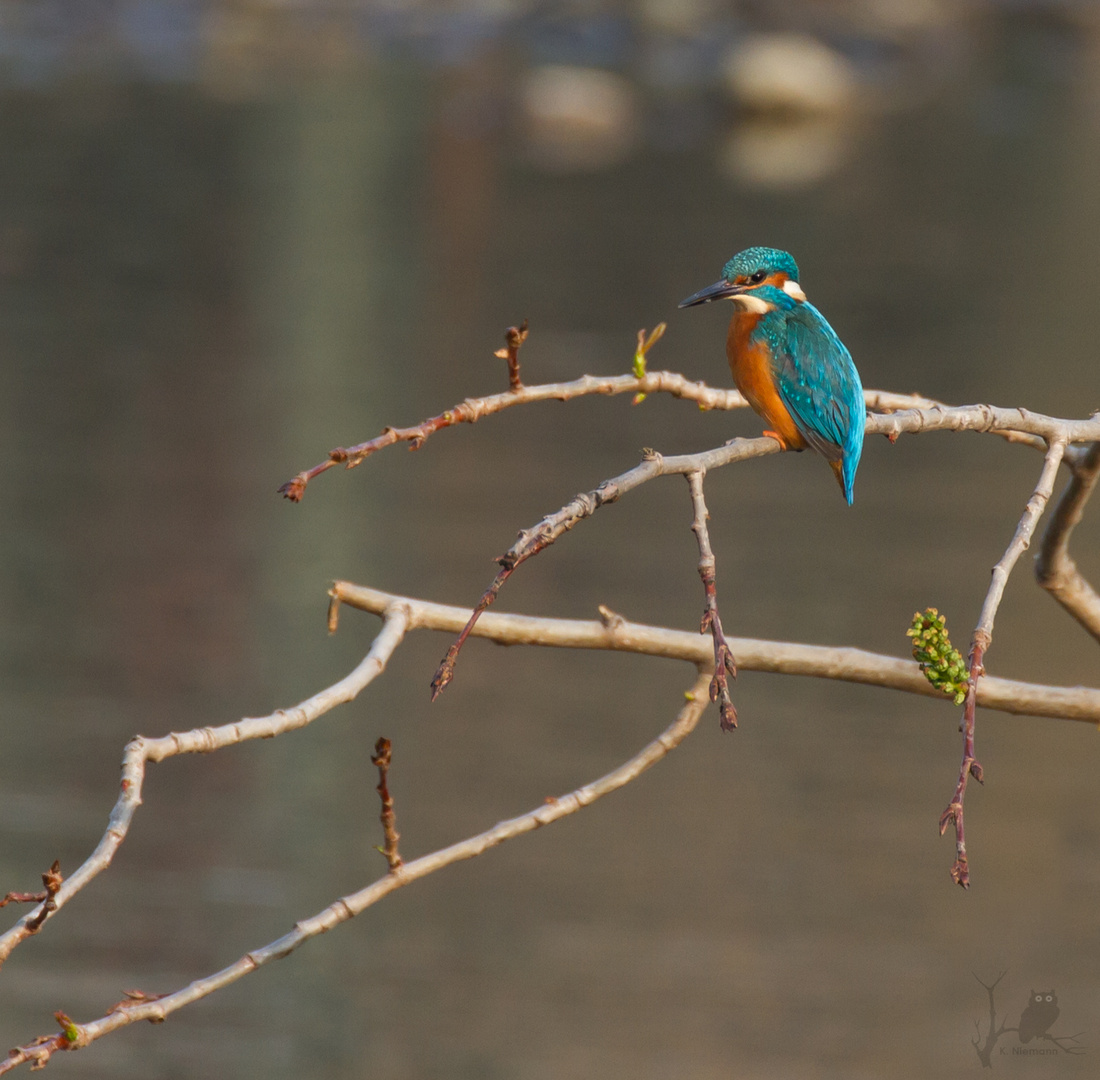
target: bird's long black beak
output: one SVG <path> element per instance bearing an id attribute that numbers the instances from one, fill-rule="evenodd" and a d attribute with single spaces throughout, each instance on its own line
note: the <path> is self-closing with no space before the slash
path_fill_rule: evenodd
<path id="1" fill-rule="evenodd" d="M 745 286 L 733 284 L 723 279 L 699 291 L 680 302 L 678 308 L 683 308 L 694 306 L 715 300 L 729 298 L 745 291 Z"/>

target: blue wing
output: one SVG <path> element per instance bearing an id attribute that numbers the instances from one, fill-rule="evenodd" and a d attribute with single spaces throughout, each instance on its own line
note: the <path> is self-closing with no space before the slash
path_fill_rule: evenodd
<path id="1" fill-rule="evenodd" d="M 809 444 L 831 462 L 840 462 L 838 477 L 847 500 L 851 504 L 854 479 L 862 449 L 866 412 L 860 378 L 848 350 L 819 311 L 804 301 L 785 311 L 776 311 L 761 321 L 760 327 L 768 336 L 778 392 L 798 428 Z M 770 328 L 763 325 L 775 320 Z"/>

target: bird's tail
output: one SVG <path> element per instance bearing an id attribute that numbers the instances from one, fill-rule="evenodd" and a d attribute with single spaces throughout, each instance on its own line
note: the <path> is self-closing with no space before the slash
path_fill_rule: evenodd
<path id="1" fill-rule="evenodd" d="M 852 505 L 854 500 L 854 470 L 845 470 L 845 460 L 830 460 L 829 464 L 835 476 L 848 505 Z"/>

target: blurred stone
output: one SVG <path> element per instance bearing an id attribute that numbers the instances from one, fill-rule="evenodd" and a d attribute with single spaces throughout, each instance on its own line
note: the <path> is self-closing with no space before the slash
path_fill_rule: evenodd
<path id="1" fill-rule="evenodd" d="M 890 33 L 910 33 L 916 31 L 924 31 L 949 26 L 965 13 L 966 5 L 953 4 L 948 0 L 862 0 L 854 6 L 854 13 L 863 27 L 868 30 L 877 30 Z"/>
<path id="2" fill-rule="evenodd" d="M 790 190 L 811 186 L 836 172 L 844 159 L 849 139 L 847 129 L 834 119 L 819 114 L 815 116 L 783 117 L 762 115 L 746 119 L 731 132 L 722 148 L 720 164 L 724 173 L 741 184 L 753 187 Z"/>
<path id="3" fill-rule="evenodd" d="M 559 171 L 584 171 L 608 167 L 624 159 L 635 143 L 638 129 L 637 107 L 634 89 L 626 79 L 611 72 L 595 69 L 552 65 L 535 69 L 526 76 L 520 90 L 520 103 L 523 131 L 531 158 L 539 165 Z"/>
<path id="4" fill-rule="evenodd" d="M 840 53 L 813 38 L 796 34 L 754 34 L 737 43 L 726 57 L 724 77 L 729 92 L 742 107 L 752 111 L 809 113 L 843 111 L 851 105 L 856 96 L 857 80 L 851 65 Z"/>
<path id="5" fill-rule="evenodd" d="M 713 0 L 640 0 L 637 9 L 639 21 L 649 30 L 672 34 L 692 34 L 704 28 L 722 14 L 722 7 Z"/>

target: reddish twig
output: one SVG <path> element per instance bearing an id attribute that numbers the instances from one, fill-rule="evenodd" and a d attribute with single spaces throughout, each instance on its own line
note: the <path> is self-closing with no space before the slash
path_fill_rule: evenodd
<path id="1" fill-rule="evenodd" d="M 513 555 L 514 548 L 496 560 L 501 566 L 493 581 L 476 604 L 466 624 L 441 661 L 431 682 L 431 699 L 433 703 L 454 677 L 454 669 L 459 652 L 482 614 L 495 600 L 501 587 L 519 564 L 553 542 L 553 537 L 540 544 L 532 544 L 529 550 L 519 554 Z"/>
<path id="2" fill-rule="evenodd" d="M 711 547 L 706 522 L 709 517 L 704 498 L 702 471 L 694 471 L 687 475 L 692 497 L 694 516 L 691 528 L 696 537 L 700 554 L 698 569 L 704 587 L 705 607 L 700 626 L 700 634 L 712 633 L 714 648 L 714 672 L 710 686 L 710 700 L 719 702 L 722 729 L 728 731 L 737 727 L 737 714 L 729 693 L 728 678 L 736 678 L 737 672 L 734 657 L 724 634 L 718 610 L 716 590 L 716 560 Z"/>
<path id="3" fill-rule="evenodd" d="M 380 817 L 384 836 L 384 846 L 377 848 L 386 858 L 391 872 L 397 870 L 404 862 L 399 853 L 398 844 L 400 836 L 395 827 L 396 818 L 393 799 L 388 789 L 388 771 L 391 763 L 392 745 L 388 738 L 380 737 L 376 742 L 374 754 L 371 759 L 372 764 L 377 767 L 379 774 L 379 782 L 376 789 L 381 799 L 381 813 Z"/>
<path id="4" fill-rule="evenodd" d="M 50 869 L 42 875 L 44 891 L 34 893 L 16 892 L 9 892 L 0 901 L 0 909 L 10 903 L 35 903 L 43 905 L 25 924 L 26 933 L 36 933 L 46 918 L 58 907 L 55 897 L 64 882 L 59 861 L 55 860 Z"/>
<path id="5" fill-rule="evenodd" d="M 969 681 L 960 731 L 964 734 L 963 754 L 956 788 L 950 803 L 941 816 L 939 824 L 941 837 L 950 823 L 954 822 L 956 838 L 956 858 L 951 871 L 952 879 L 963 888 L 969 888 L 969 876 L 965 837 L 964 802 L 967 784 L 970 776 L 980 783 L 984 783 L 982 767 L 975 757 L 974 737 L 977 683 L 984 671 L 982 660 L 985 649 L 989 643 L 988 635 L 981 636 L 976 632 L 969 660 Z"/>
<path id="6" fill-rule="evenodd" d="M 1019 521 L 1013 537 L 1003 556 L 993 569 L 992 578 L 972 640 L 968 661 L 969 681 L 960 731 L 964 734 L 962 759 L 955 791 L 939 822 L 940 836 L 944 834 L 949 824 L 954 823 L 956 838 L 956 858 L 951 871 L 952 879 L 963 888 L 969 888 L 969 872 L 965 838 L 964 799 L 969 776 L 983 784 L 982 766 L 975 756 L 974 735 L 977 685 L 984 672 L 983 658 L 992 642 L 993 625 L 1010 574 L 1022 552 L 1028 548 L 1036 525 L 1049 500 L 1056 475 L 1066 449 L 1065 440 L 1053 439 L 1049 445 L 1040 477 Z"/>
<path id="7" fill-rule="evenodd" d="M 528 325 L 528 320 L 524 319 L 519 327 L 511 326 L 505 332 L 506 347 L 498 350 L 493 354 L 497 357 L 508 361 L 509 382 L 510 390 L 518 391 L 523 389 L 523 384 L 520 378 L 520 369 L 518 357 L 519 351 L 529 334 Z"/>

